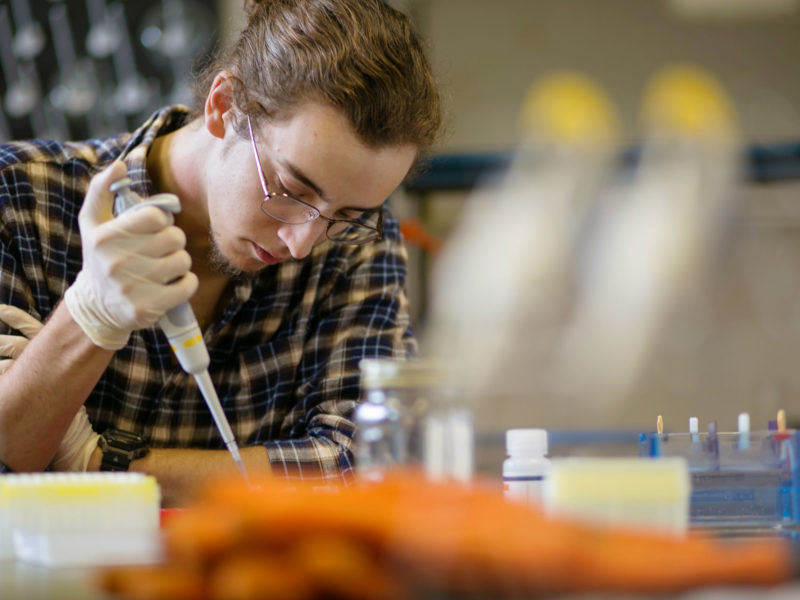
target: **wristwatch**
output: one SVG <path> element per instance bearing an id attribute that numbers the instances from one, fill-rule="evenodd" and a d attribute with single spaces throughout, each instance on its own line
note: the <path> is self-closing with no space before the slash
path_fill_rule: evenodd
<path id="1" fill-rule="evenodd" d="M 117 429 L 111 428 L 105 431 L 98 440 L 98 444 L 103 453 L 100 467 L 100 471 L 127 471 L 132 460 L 145 456 L 148 452 L 147 442 L 141 435 Z"/>

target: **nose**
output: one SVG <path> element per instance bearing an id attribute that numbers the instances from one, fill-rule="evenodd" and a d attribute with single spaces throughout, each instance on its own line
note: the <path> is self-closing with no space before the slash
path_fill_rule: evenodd
<path id="1" fill-rule="evenodd" d="M 282 240 L 289 250 L 294 259 L 302 259 L 309 255 L 313 247 L 324 238 L 327 225 L 323 219 L 318 219 L 301 225 L 291 225 L 285 224 L 280 227 L 278 231 L 278 237 Z"/>

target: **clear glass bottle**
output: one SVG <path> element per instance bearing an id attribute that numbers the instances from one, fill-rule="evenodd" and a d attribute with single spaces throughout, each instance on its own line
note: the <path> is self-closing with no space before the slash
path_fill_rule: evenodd
<path id="1" fill-rule="evenodd" d="M 423 427 L 424 443 L 423 450 L 425 471 L 429 478 L 435 480 L 445 478 L 451 478 L 466 482 L 472 478 L 474 467 L 474 431 L 471 411 L 465 403 L 458 387 L 452 384 L 436 388 L 438 392 L 431 396 Z"/>
<path id="2" fill-rule="evenodd" d="M 355 461 L 357 470 L 362 478 L 379 480 L 387 470 L 398 466 L 424 468 L 433 477 L 452 476 L 467 480 L 472 470 L 472 431 L 470 413 L 456 401 L 451 378 L 444 370 L 423 360 L 363 359 L 360 364 L 363 400 L 356 409 Z"/>

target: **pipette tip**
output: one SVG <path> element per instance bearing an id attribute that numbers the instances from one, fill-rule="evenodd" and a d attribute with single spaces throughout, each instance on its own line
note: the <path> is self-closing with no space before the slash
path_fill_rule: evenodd
<path id="1" fill-rule="evenodd" d="M 738 446 L 740 451 L 745 451 L 749 449 L 750 444 L 749 440 L 750 428 L 750 418 L 748 413 L 744 412 L 739 414 L 738 419 L 738 427 L 739 441 Z"/>
<path id="2" fill-rule="evenodd" d="M 696 417 L 690 417 L 689 422 L 689 427 L 690 439 L 693 444 L 699 442 L 699 419 Z"/>
<path id="3" fill-rule="evenodd" d="M 246 483 L 250 486 L 250 481 L 247 472 L 240 454 L 238 446 L 235 441 L 228 442 L 226 445 Z"/>

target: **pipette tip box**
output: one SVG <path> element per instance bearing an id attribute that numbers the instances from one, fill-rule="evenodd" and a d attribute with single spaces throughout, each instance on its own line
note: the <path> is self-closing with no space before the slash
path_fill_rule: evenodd
<path id="1" fill-rule="evenodd" d="M 634 457 L 565 457 L 554 458 L 544 485 L 543 502 L 545 510 L 552 515 L 590 521 L 607 525 L 646 529 L 681 535 L 687 531 L 690 487 L 686 460 L 679 457 L 671 457 L 657 462 Z"/>
<path id="2" fill-rule="evenodd" d="M 32 473 L 28 474 L 8 474 L 0 476 L 0 557 L 49 566 L 91 566 L 150 563 L 160 559 L 160 491 L 154 478 L 137 473 Z"/>

